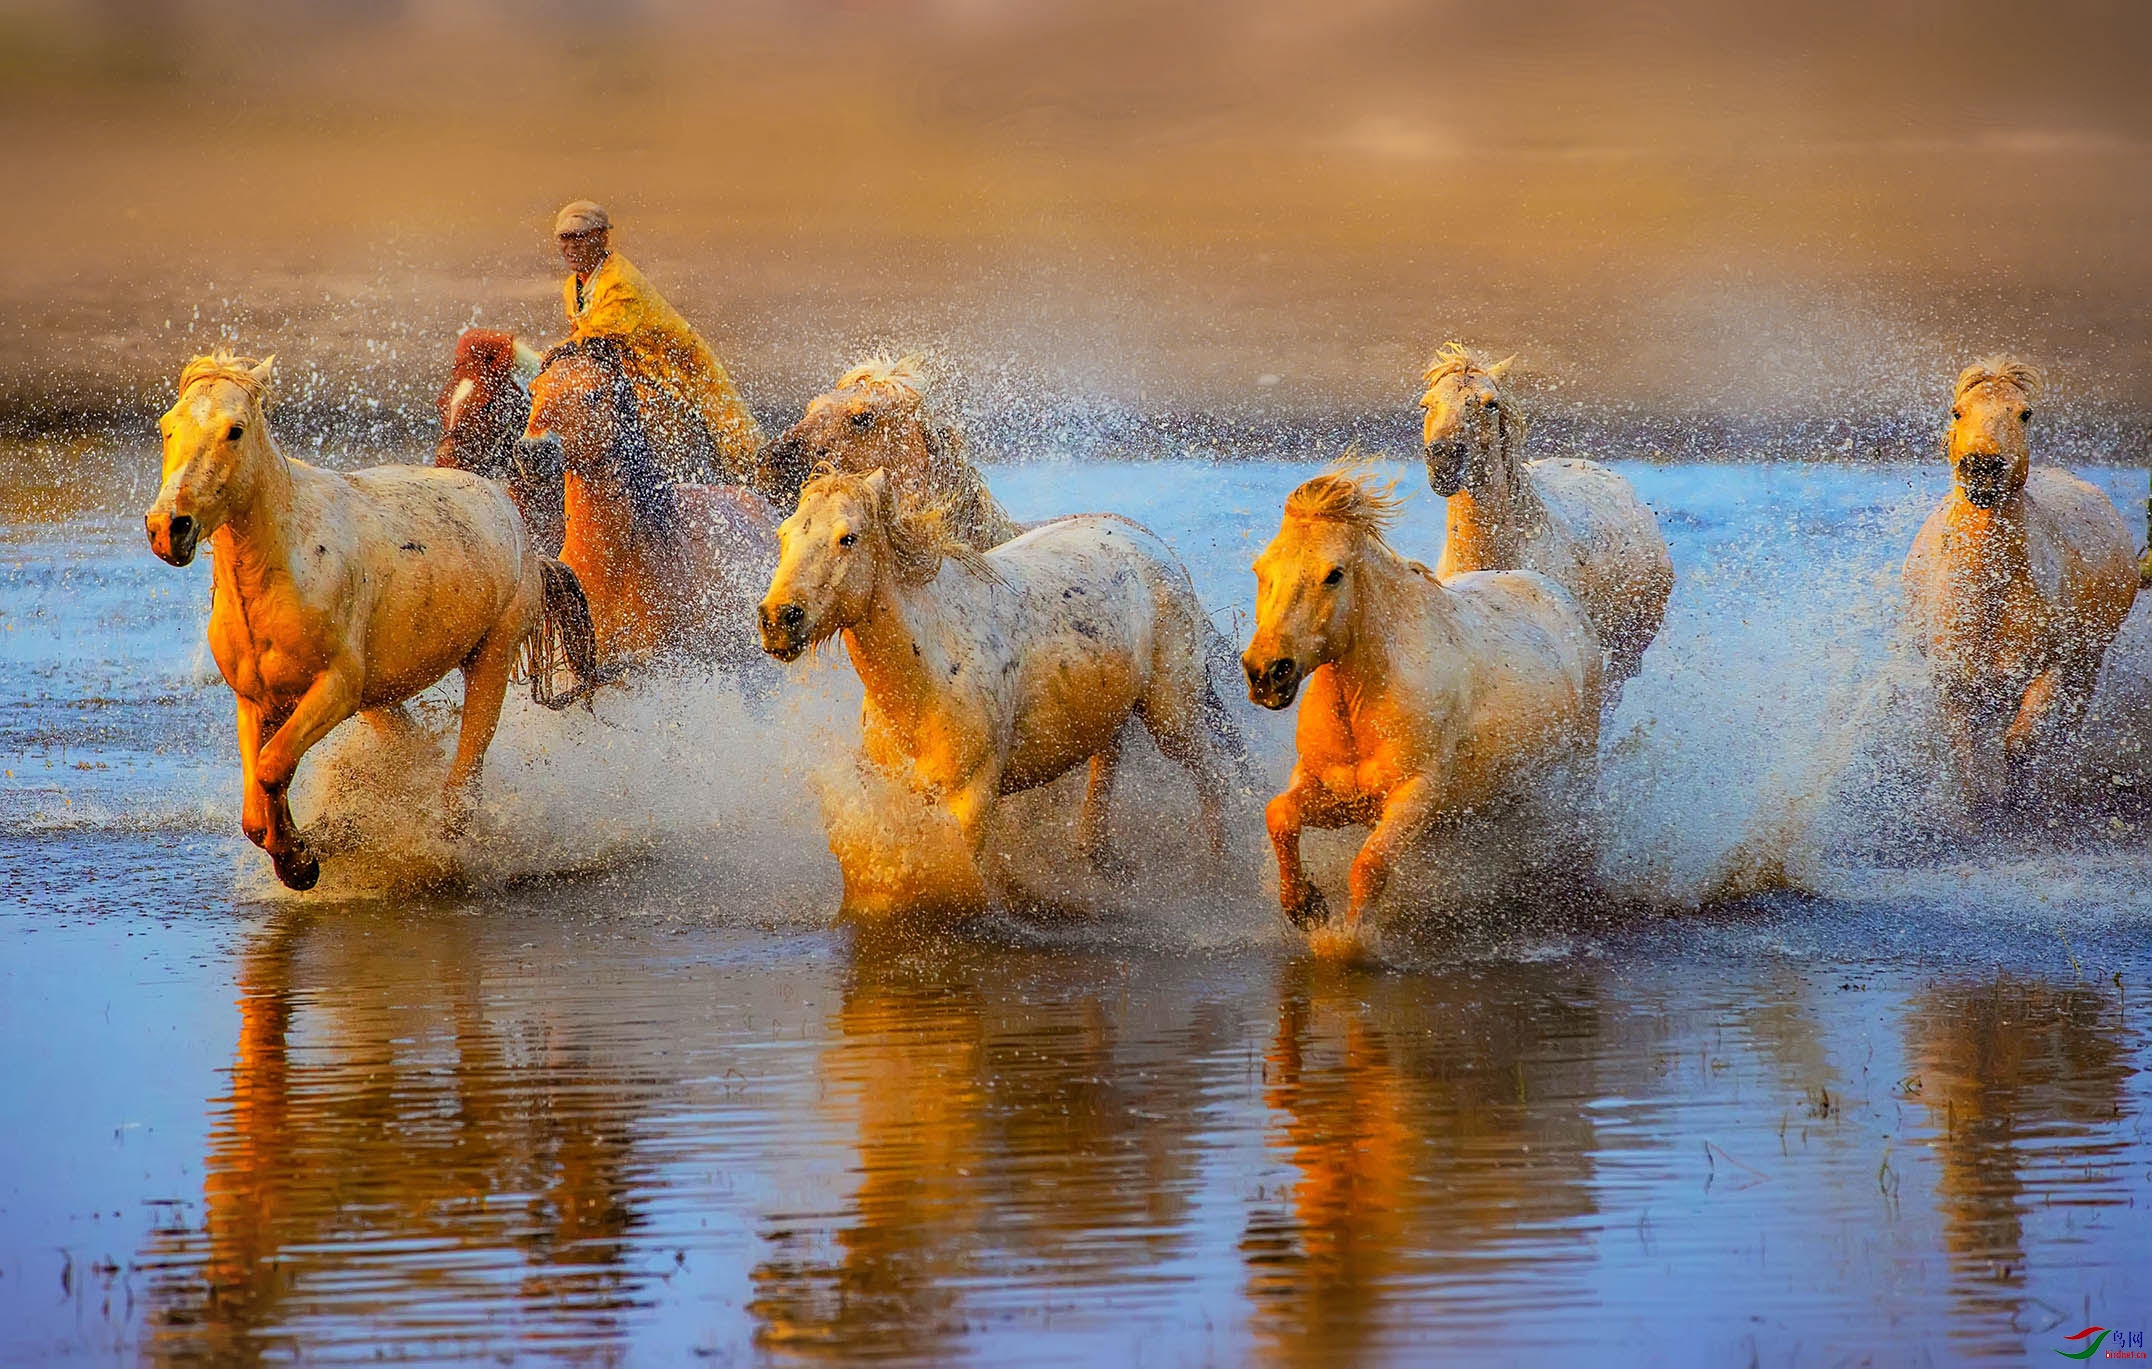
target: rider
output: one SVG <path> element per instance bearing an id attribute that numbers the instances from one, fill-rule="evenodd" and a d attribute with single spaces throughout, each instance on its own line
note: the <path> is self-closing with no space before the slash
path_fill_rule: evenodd
<path id="1" fill-rule="evenodd" d="M 562 257 L 572 273 L 564 283 L 563 299 L 574 340 L 605 336 L 620 344 L 627 368 L 658 446 L 669 455 L 691 450 L 691 427 L 702 426 L 715 446 L 719 468 L 715 473 L 677 469 L 675 478 L 744 482 L 752 472 L 755 454 L 762 444 L 762 432 L 714 352 L 626 258 L 610 249 L 610 219 L 602 206 L 583 199 L 563 207 L 554 227 Z M 666 464 L 679 467 L 677 456 Z"/>

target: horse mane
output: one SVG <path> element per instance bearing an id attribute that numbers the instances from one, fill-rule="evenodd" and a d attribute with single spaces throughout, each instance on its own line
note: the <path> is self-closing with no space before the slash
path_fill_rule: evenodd
<path id="1" fill-rule="evenodd" d="M 1434 573 L 1421 562 L 1400 556 L 1386 538 L 1407 501 L 1394 493 L 1398 480 L 1382 480 L 1372 468 L 1372 458 L 1352 447 L 1325 472 L 1302 483 L 1287 497 L 1284 512 L 1287 519 L 1343 523 L 1366 535 L 1376 546 L 1422 577 L 1434 582 Z"/>
<path id="2" fill-rule="evenodd" d="M 1001 577 L 982 553 L 948 531 L 949 507 L 940 503 L 910 506 L 886 480 L 880 487 L 878 498 L 867 476 L 849 475 L 824 463 L 802 491 L 802 499 L 823 490 L 853 495 L 869 505 L 890 549 L 900 583 L 919 585 L 933 581 L 945 560 L 953 560 L 969 573 L 999 584 Z"/>
<path id="3" fill-rule="evenodd" d="M 924 357 L 917 353 L 894 359 L 886 354 L 878 354 L 863 359 L 844 372 L 833 387 L 840 391 L 857 385 L 902 387 L 923 398 L 928 387 L 923 371 Z"/>
<path id="4" fill-rule="evenodd" d="M 540 374 L 562 359 L 577 358 L 589 361 L 608 377 L 615 436 L 611 458 L 628 499 L 634 527 L 647 535 L 670 535 L 679 529 L 679 508 L 675 489 L 660 463 L 623 360 L 620 345 L 615 339 L 601 336 L 564 341 L 542 355 Z"/>
<path id="5" fill-rule="evenodd" d="M 1422 384 L 1427 390 L 1451 375 L 1485 378 L 1494 389 L 1497 409 L 1510 433 L 1510 444 L 1521 443 L 1529 426 L 1529 420 L 1516 396 L 1505 387 L 1493 369 L 1497 364 L 1453 339 L 1442 344 L 1423 370 Z"/>
<path id="6" fill-rule="evenodd" d="M 218 380 L 228 381 L 241 389 L 256 408 L 266 411 L 271 399 L 271 390 L 252 372 L 263 363 L 255 359 L 238 356 L 220 347 L 210 354 L 196 356 L 186 363 L 178 377 L 177 392 L 182 395 L 196 384 Z"/>
<path id="7" fill-rule="evenodd" d="M 2011 356 L 1999 354 L 1969 365 L 1960 372 L 1954 386 L 1952 398 L 1954 403 L 1974 388 L 1991 383 L 2008 384 L 2018 389 L 2028 401 L 2035 401 L 2040 397 L 2044 384 L 2044 375 L 2035 366 Z"/>

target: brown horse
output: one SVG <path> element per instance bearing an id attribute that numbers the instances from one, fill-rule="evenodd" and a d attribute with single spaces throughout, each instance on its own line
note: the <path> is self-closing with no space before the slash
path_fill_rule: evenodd
<path id="1" fill-rule="evenodd" d="M 532 405 L 524 440 L 558 438 L 563 456 L 566 533 L 561 555 L 587 593 L 601 661 L 611 670 L 629 661 L 693 660 L 735 666 L 759 659 L 754 611 L 777 560 L 777 515 L 764 498 L 744 486 L 674 484 L 665 476 L 616 345 L 606 338 L 566 342 L 549 352 L 531 388 Z"/>
<path id="2" fill-rule="evenodd" d="M 802 488 L 822 465 L 839 474 L 862 476 L 885 469 L 892 487 L 909 505 L 942 507 L 947 531 L 967 545 L 983 552 L 1015 537 L 1021 531 L 990 493 L 981 474 L 964 458 L 962 435 L 956 427 L 935 423 L 925 407 L 926 388 L 916 356 L 894 361 L 884 357 L 868 359 L 845 372 L 832 390 L 810 401 L 801 420 L 763 448 L 757 457 L 754 484 L 775 506 L 788 514 L 797 507 Z"/>
<path id="3" fill-rule="evenodd" d="M 433 463 L 438 467 L 463 470 L 505 483 L 541 553 L 557 557 L 565 536 L 563 475 L 558 444 L 523 441 L 531 404 L 527 384 L 542 363 L 539 354 L 507 332 L 473 328 L 458 336 L 450 375 L 436 399 L 442 427 Z"/>

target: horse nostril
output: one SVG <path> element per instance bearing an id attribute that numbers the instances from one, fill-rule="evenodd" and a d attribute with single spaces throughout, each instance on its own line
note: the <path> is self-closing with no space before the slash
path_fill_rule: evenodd
<path id="1" fill-rule="evenodd" d="M 804 609 L 796 604 L 786 604 L 779 609 L 775 615 L 779 624 L 786 629 L 797 629 L 803 624 L 805 616 Z"/>
<path id="2" fill-rule="evenodd" d="M 175 544 L 180 543 L 192 535 L 196 522 L 191 516 L 175 515 L 168 521 L 168 537 Z"/>

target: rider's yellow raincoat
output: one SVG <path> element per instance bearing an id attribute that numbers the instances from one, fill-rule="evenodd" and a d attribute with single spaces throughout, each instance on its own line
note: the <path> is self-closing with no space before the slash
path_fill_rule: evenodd
<path id="1" fill-rule="evenodd" d="M 745 482 L 763 440 L 760 429 L 715 353 L 624 256 L 614 251 L 583 281 L 572 275 L 564 282 L 564 303 L 575 339 L 605 336 L 619 342 L 646 416 L 663 448 L 681 450 L 678 427 L 698 420 L 714 442 L 722 464 L 714 478 L 729 482 Z"/>

